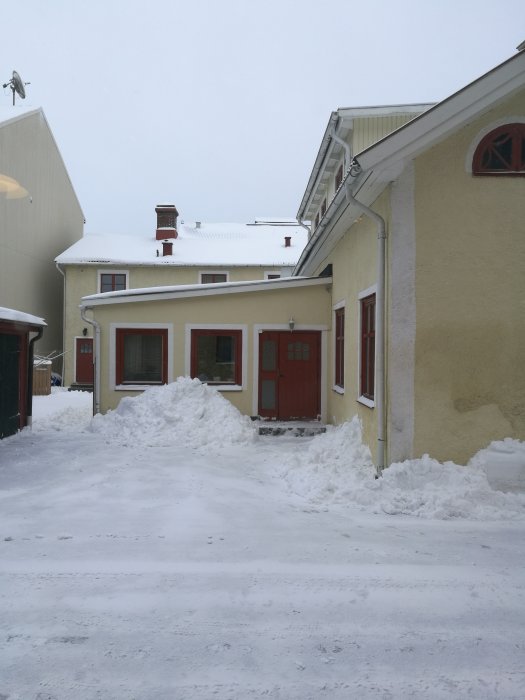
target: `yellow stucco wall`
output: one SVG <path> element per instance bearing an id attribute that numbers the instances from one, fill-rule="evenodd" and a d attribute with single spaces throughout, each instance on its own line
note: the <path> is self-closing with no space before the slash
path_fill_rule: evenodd
<path id="1" fill-rule="evenodd" d="M 345 307 L 345 382 L 344 393 L 340 393 L 334 386 L 334 342 L 332 324 L 330 327 L 328 351 L 328 386 L 327 417 L 330 422 L 337 424 L 350 420 L 353 416 L 358 415 L 363 426 L 363 440 L 369 446 L 374 457 L 376 453 L 377 431 L 375 409 L 359 402 L 359 368 L 360 308 L 359 295 L 377 283 L 377 227 L 368 217 L 361 216 L 345 234 L 318 268 L 316 274 L 320 273 L 328 264 L 332 264 L 333 280 L 331 299 L 331 307 L 343 303 Z M 374 210 L 384 217 L 389 217 L 388 197 L 385 193 L 374 205 Z"/>
<path id="2" fill-rule="evenodd" d="M 472 147 L 484 128 L 525 113 L 525 92 L 462 129 L 458 133 L 419 157 L 415 163 L 416 280 L 415 397 L 414 454 L 428 453 L 441 460 L 450 459 L 464 463 L 478 450 L 493 440 L 509 436 L 525 438 L 525 234 L 525 177 L 473 177 L 467 170 Z"/>
<path id="3" fill-rule="evenodd" d="M 200 281 L 200 272 L 212 271 L 217 272 L 227 272 L 229 281 L 245 281 L 255 279 L 264 279 L 266 272 L 273 271 L 279 273 L 280 269 L 267 266 L 237 267 L 183 267 L 168 265 L 146 266 L 112 265 L 106 266 L 84 265 L 63 265 L 66 278 L 65 293 L 65 344 L 66 354 L 64 360 L 64 384 L 70 386 L 75 380 L 75 337 L 82 336 L 82 329 L 88 327 L 87 337 L 92 337 L 92 328 L 81 319 L 79 308 L 81 297 L 99 293 L 98 282 L 100 272 L 128 272 L 128 288 L 133 289 L 157 286 L 196 284 Z"/>
<path id="4" fill-rule="evenodd" d="M 330 321 L 330 302 L 329 285 L 322 284 L 317 286 L 297 289 L 284 289 L 254 293 L 238 293 L 152 302 L 128 303 L 96 307 L 93 311 L 97 322 L 101 324 L 101 408 L 103 412 L 116 407 L 123 396 L 134 395 L 140 392 L 114 390 L 110 383 L 110 366 L 114 360 L 110 352 L 111 324 L 118 323 L 150 324 L 155 323 L 170 324 L 173 331 L 173 357 L 172 372 L 173 378 L 185 375 L 188 366 L 186 324 L 229 324 L 246 327 L 246 374 L 243 378 L 243 391 L 223 391 L 224 395 L 242 412 L 248 415 L 253 415 L 253 399 L 254 373 L 258 371 L 254 366 L 254 325 L 264 324 L 276 328 L 286 328 L 290 317 L 295 318 L 297 330 L 310 328 L 327 329 Z"/>

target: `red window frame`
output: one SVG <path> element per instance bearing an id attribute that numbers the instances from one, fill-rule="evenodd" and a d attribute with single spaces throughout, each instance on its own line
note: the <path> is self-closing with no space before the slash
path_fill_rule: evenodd
<path id="1" fill-rule="evenodd" d="M 227 273 L 201 273 L 201 284 L 218 283 L 223 283 L 228 281 Z"/>
<path id="2" fill-rule="evenodd" d="M 192 378 L 201 378 L 199 375 L 199 338 L 208 337 L 229 337 L 233 338 L 234 360 L 233 381 L 229 381 L 209 379 L 201 380 L 205 383 L 212 385 L 242 385 L 242 331 L 234 329 L 191 329 L 191 360 L 190 373 Z M 217 348 L 216 352 L 220 352 Z"/>
<path id="3" fill-rule="evenodd" d="M 360 396 L 373 401 L 375 390 L 375 323 L 376 297 L 375 293 L 361 299 L 360 303 L 361 321 L 360 344 Z"/>
<path id="4" fill-rule="evenodd" d="M 116 331 L 116 385 L 162 385 L 168 383 L 168 330 L 160 328 L 118 328 Z M 160 369 L 161 379 L 152 381 L 148 380 L 126 380 L 124 376 L 125 370 L 125 338 L 128 336 L 160 336 L 162 340 L 162 346 L 161 365 Z"/>
<path id="5" fill-rule="evenodd" d="M 100 273 L 100 289 L 101 293 L 112 291 L 118 291 L 126 289 L 127 285 L 126 273 Z M 116 280 L 118 278 L 122 278 L 124 282 Z M 109 289 L 104 289 L 105 286 L 110 287 Z M 106 282 L 104 282 L 104 278 L 106 278 Z"/>
<path id="6" fill-rule="evenodd" d="M 340 388 L 344 388 L 344 344 L 345 322 L 345 308 L 342 307 L 335 310 L 335 374 L 334 381 L 336 386 Z"/>
<path id="7" fill-rule="evenodd" d="M 472 169 L 473 175 L 484 176 L 494 175 L 513 176 L 525 176 L 525 123 L 510 123 L 494 129 L 481 140 L 474 153 Z"/>

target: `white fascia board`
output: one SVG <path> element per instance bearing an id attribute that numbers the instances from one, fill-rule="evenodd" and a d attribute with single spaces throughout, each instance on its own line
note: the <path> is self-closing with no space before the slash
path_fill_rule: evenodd
<path id="1" fill-rule="evenodd" d="M 400 169 L 395 166 L 395 162 L 413 158 L 474 118 L 493 107 L 497 103 L 525 86 L 525 54 L 518 54 L 506 62 L 433 107 L 383 139 L 356 155 L 356 159 L 364 170 L 376 169 L 388 174 L 392 170 L 396 172 Z"/>
<path id="2" fill-rule="evenodd" d="M 331 284 L 332 279 L 327 277 L 323 278 L 292 277 L 273 280 L 259 280 L 252 282 L 222 283 L 177 286 L 179 287 L 147 288 L 85 296 L 81 300 L 80 308 L 92 308 L 98 306 L 126 303 L 131 303 L 210 296 L 216 296 L 239 293 L 272 291 L 278 289 L 288 289 Z"/>
<path id="3" fill-rule="evenodd" d="M 408 104 L 373 106 L 367 106 L 343 108 L 338 108 L 338 113 L 342 119 L 348 119 L 370 117 L 395 116 L 409 114 L 419 114 L 433 107 L 437 103 Z"/>

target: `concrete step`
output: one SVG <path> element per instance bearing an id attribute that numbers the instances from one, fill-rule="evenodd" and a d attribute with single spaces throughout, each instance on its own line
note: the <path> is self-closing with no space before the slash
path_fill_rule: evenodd
<path id="1" fill-rule="evenodd" d="M 326 426 L 317 421 L 263 421 L 258 428 L 258 434 L 262 436 L 277 436 L 300 437 L 311 437 L 326 432 Z"/>

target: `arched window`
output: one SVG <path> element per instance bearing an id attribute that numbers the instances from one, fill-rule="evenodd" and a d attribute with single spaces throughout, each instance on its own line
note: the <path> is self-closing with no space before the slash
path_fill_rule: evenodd
<path id="1" fill-rule="evenodd" d="M 474 175 L 525 175 L 525 123 L 511 123 L 499 127 L 493 130 L 480 141 L 474 153 L 472 171 Z"/>

